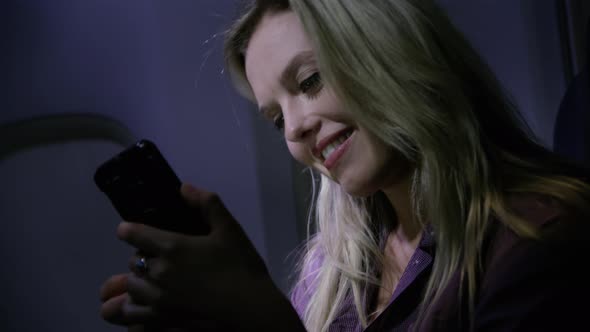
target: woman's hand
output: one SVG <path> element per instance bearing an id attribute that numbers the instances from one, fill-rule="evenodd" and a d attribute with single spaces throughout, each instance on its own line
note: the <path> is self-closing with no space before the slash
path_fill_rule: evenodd
<path id="1" fill-rule="evenodd" d="M 212 327 L 232 330 L 275 330 L 280 326 L 280 330 L 304 331 L 296 313 L 282 293 L 274 285 L 262 260 L 240 226 L 225 207 L 217 195 L 183 185 L 181 191 L 184 198 L 200 215 L 200 219 L 194 222 L 208 222 L 212 230 L 207 236 L 193 236 L 160 230 L 143 224 L 124 222 L 120 224 L 117 230 L 118 237 L 138 249 L 146 258 L 147 271 L 138 271 L 136 263 L 140 257 L 136 255 L 130 261 L 130 268 L 134 273 L 113 276 L 104 283 L 101 295 L 103 300 L 102 313 L 105 320 L 119 325 L 156 325 L 208 330 Z"/>

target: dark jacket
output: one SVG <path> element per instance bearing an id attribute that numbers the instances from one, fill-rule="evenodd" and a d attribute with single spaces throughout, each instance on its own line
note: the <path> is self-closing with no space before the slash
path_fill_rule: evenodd
<path id="1" fill-rule="evenodd" d="M 590 230 L 589 221 L 572 214 L 564 207 L 554 201 L 535 195 L 518 195 L 511 199 L 511 206 L 518 215 L 540 228 L 545 237 L 540 241 L 520 237 L 496 220 L 492 220 L 494 228 L 483 250 L 483 269 L 479 280 L 474 315 L 470 321 L 466 298 L 459 299 L 460 278 L 458 273 L 454 276 L 438 301 L 432 304 L 421 322 L 416 321 L 419 305 L 429 277 L 436 252 L 432 234 L 424 231 L 420 243 L 396 287 L 389 305 L 364 331 L 368 332 L 383 331 L 469 331 L 471 327 L 475 331 L 558 331 L 589 330 L 590 307 L 586 302 L 590 297 L 590 277 L 584 268 L 590 252 L 590 243 L 587 239 Z M 340 310 L 340 314 L 331 325 L 330 331 L 355 332 L 363 331 L 350 296 Z M 309 290 L 296 289 L 292 301 L 300 315 L 307 302 Z"/>

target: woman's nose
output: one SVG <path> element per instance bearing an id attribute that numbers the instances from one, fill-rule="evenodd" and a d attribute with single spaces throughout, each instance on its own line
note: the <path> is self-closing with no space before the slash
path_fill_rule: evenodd
<path id="1" fill-rule="evenodd" d="M 311 110 L 302 108 L 289 107 L 291 108 L 284 109 L 283 114 L 285 138 L 289 141 L 296 142 L 303 140 L 319 128 L 320 120 Z"/>

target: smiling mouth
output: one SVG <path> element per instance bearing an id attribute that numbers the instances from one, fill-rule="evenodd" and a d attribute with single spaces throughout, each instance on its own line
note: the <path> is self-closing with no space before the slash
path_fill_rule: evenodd
<path id="1" fill-rule="evenodd" d="M 328 160 L 333 153 L 335 153 L 342 144 L 352 135 L 353 131 L 354 130 L 350 129 L 343 133 L 339 136 L 331 143 L 322 150 L 321 155 L 324 161 Z"/>
<path id="2" fill-rule="evenodd" d="M 351 143 L 352 135 L 353 137 L 354 131 L 350 130 L 344 133 L 335 140 L 327 147 L 322 151 L 323 164 L 326 169 L 330 170 L 335 167 L 335 166 L 341 158 L 346 152 Z"/>

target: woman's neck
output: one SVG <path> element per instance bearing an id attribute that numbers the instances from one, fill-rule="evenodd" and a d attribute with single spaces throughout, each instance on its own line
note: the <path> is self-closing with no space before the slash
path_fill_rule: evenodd
<path id="1" fill-rule="evenodd" d="M 398 240 L 402 243 L 410 243 L 419 239 L 419 235 L 421 234 L 422 226 L 419 222 L 414 210 L 411 197 L 411 176 L 409 174 L 401 180 L 383 190 L 395 212 L 397 221 L 393 232 Z"/>

